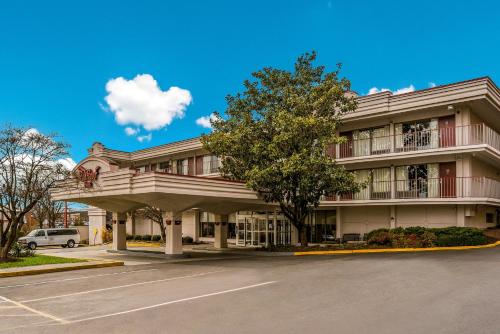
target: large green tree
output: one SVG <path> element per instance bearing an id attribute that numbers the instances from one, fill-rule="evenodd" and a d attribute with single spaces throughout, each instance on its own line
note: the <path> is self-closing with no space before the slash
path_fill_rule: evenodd
<path id="1" fill-rule="evenodd" d="M 318 206 L 323 195 L 341 194 L 358 191 L 359 186 L 355 181 L 352 173 L 337 165 L 334 158 L 326 153 L 329 146 L 344 141 L 337 133 L 342 115 L 356 110 L 356 102 L 350 93 L 350 81 L 339 76 L 340 64 L 334 72 L 326 72 L 324 67 L 313 65 L 317 54 L 313 52 L 304 54 L 297 59 L 293 72 L 272 68 L 265 68 L 252 74 L 254 81 L 244 81 L 244 92 L 225 97 L 228 105 L 224 118 L 217 112 L 212 119 L 213 132 L 202 137 L 202 142 L 205 148 L 214 154 L 223 157 L 220 171 L 225 177 L 244 181 L 248 187 L 259 193 L 265 201 L 279 204 L 282 212 L 298 230 L 301 244 L 307 244 L 305 224 L 306 217 Z"/>

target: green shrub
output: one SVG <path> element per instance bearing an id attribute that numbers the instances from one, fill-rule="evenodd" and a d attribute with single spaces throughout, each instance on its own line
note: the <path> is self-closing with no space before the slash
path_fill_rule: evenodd
<path id="1" fill-rule="evenodd" d="M 11 247 L 9 251 L 9 256 L 14 258 L 18 258 L 34 256 L 36 252 L 28 248 L 17 242 L 14 242 Z"/>
<path id="2" fill-rule="evenodd" d="M 436 243 L 437 246 L 469 246 L 486 244 L 488 242 L 487 238 L 483 233 L 481 229 L 469 227 L 448 227 L 446 228 L 440 228 L 433 231 L 437 238 Z"/>
<path id="3" fill-rule="evenodd" d="M 390 246 L 391 244 L 391 239 L 390 232 L 386 229 L 377 229 L 367 234 L 366 239 L 366 240 L 369 245 Z"/>
<path id="4" fill-rule="evenodd" d="M 135 235 L 133 240 L 136 241 L 142 241 L 142 236 L 140 235 Z"/>
<path id="5" fill-rule="evenodd" d="M 133 240 L 134 238 L 134 236 L 129 234 L 126 235 L 126 240 Z"/>
<path id="6" fill-rule="evenodd" d="M 145 241 L 151 241 L 151 235 L 147 234 L 146 234 L 142 236 L 142 240 Z"/>
<path id="7" fill-rule="evenodd" d="M 153 235 L 151 239 L 153 241 L 157 242 L 161 240 L 161 235 Z"/>

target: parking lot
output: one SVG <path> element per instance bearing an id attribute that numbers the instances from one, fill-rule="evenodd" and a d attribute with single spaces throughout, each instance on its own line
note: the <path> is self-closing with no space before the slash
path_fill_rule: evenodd
<path id="1" fill-rule="evenodd" d="M 497 333 L 500 322 L 498 315 L 500 311 L 500 248 L 470 251 L 409 254 L 373 254 L 349 256 L 285 257 L 224 256 L 169 263 L 157 259 L 150 261 L 138 256 L 129 257 L 128 266 L 0 279 L 0 332 L 33 333 L 289 333 L 311 331 L 324 333 Z"/>

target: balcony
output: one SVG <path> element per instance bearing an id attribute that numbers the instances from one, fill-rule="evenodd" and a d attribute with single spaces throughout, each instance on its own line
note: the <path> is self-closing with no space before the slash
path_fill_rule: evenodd
<path id="1" fill-rule="evenodd" d="M 440 128 L 436 129 L 403 133 L 384 136 L 372 136 L 364 138 L 351 139 L 343 143 L 337 145 L 335 155 L 337 159 L 378 155 L 392 153 L 409 152 L 433 149 L 477 145 L 482 144 L 486 144 L 499 151 L 500 151 L 500 135 L 492 129 L 484 124 L 474 124 L 465 126 Z"/>
<path id="2" fill-rule="evenodd" d="M 451 199 L 484 198 L 500 199 L 500 181 L 486 177 L 444 177 L 442 178 L 416 179 L 408 180 L 380 181 L 372 181 L 363 189 L 356 193 L 352 193 L 336 196 L 325 197 L 324 201 L 348 201 L 385 200 L 430 199 Z"/>

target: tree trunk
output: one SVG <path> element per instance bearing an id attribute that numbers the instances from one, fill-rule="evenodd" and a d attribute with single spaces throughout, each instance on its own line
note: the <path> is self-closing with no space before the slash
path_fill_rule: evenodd
<path id="1" fill-rule="evenodd" d="M 166 243 L 166 233 L 165 226 L 163 222 L 163 220 L 160 224 L 159 222 L 160 228 L 162 241 Z"/>
<path id="2" fill-rule="evenodd" d="M 7 234 L 7 240 L 4 247 L 2 247 L 0 254 L 0 259 L 1 261 L 5 261 L 8 259 L 8 255 L 12 245 L 17 238 L 17 229 L 18 223 L 13 223 L 11 226 L 10 233 Z"/>
<path id="3" fill-rule="evenodd" d="M 307 229 L 305 225 L 306 224 L 301 224 L 301 228 L 298 232 L 299 236 L 299 241 L 302 246 L 308 246 L 307 233 Z"/>

